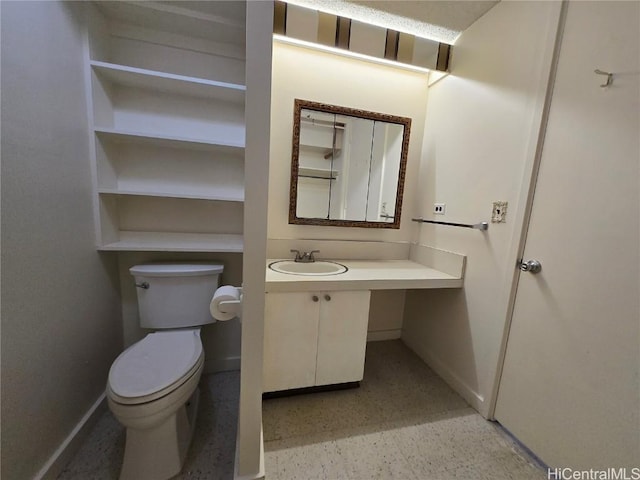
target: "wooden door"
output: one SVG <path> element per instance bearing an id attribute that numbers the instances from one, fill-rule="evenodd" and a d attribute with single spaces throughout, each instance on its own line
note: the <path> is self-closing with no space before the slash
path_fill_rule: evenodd
<path id="1" fill-rule="evenodd" d="M 640 253 L 639 222 L 640 104 L 640 2 L 569 2 L 565 27 L 523 260 L 538 260 L 542 266 L 540 273 L 522 272 L 520 276 L 495 413 L 496 419 L 550 466 L 577 468 L 637 467 L 640 460 L 640 318 L 639 301 Z M 603 87 L 606 77 L 593 73 L 595 68 L 614 72 L 612 85 Z"/>

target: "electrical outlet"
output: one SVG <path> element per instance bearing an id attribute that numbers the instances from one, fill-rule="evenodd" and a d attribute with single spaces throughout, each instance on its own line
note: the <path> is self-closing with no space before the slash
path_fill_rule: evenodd
<path id="1" fill-rule="evenodd" d="M 493 206 L 491 220 L 492 223 L 506 223 L 506 217 L 508 202 L 504 201 L 493 201 Z"/>
<path id="2" fill-rule="evenodd" d="M 433 210 L 434 214 L 444 215 L 445 213 L 446 208 L 446 204 L 442 203 L 434 203 L 434 208 Z"/>

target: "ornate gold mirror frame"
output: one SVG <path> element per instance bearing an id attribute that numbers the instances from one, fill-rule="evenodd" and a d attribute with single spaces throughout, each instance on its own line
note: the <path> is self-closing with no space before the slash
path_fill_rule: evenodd
<path id="1" fill-rule="evenodd" d="M 353 227 L 398 229 L 400 225 L 406 167 L 410 134 L 411 118 L 403 117 L 309 101 L 299 99 L 295 99 L 294 106 L 294 117 L 292 147 L 292 157 L 290 187 L 289 224 Z M 403 127 L 401 149 L 394 210 L 386 217 L 387 221 L 376 221 L 323 218 L 306 218 L 297 216 L 298 185 L 300 166 L 301 113 L 303 109 L 325 113 L 341 115 L 399 125 Z"/>

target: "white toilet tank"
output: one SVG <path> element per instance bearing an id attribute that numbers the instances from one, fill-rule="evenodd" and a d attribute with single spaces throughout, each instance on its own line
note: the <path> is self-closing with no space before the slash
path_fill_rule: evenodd
<path id="1" fill-rule="evenodd" d="M 223 270 L 223 265 L 211 263 L 157 263 L 132 266 L 129 270 L 135 279 L 141 328 L 168 329 L 204 325 L 215 321 L 211 316 L 209 307 L 212 298 L 219 285 L 219 277 Z"/>

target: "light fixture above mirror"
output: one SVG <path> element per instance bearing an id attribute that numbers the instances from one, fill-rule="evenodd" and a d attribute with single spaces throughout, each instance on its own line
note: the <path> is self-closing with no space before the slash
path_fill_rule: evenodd
<path id="1" fill-rule="evenodd" d="M 294 118 L 290 193 L 289 224 L 344 226 L 399 229 L 411 122 L 409 118 L 296 99 L 294 105 Z"/>
<path id="2" fill-rule="evenodd" d="M 390 64 L 403 68 L 408 68 L 427 72 L 431 70 L 448 71 L 451 45 L 411 34 L 338 15 L 282 1 L 276 0 L 274 12 L 274 39 L 297 44 L 309 48 L 316 48 L 338 54 L 354 56 L 366 60 Z"/>

